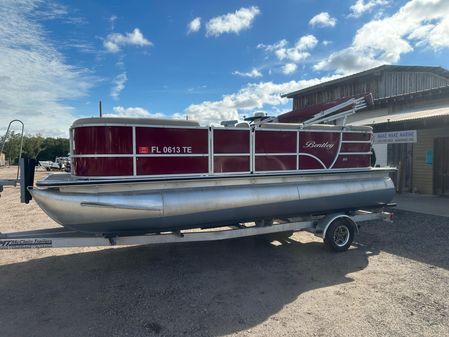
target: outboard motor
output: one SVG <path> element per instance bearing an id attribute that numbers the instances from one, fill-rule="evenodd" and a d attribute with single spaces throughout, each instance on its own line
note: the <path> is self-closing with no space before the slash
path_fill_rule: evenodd
<path id="1" fill-rule="evenodd" d="M 20 175 L 20 195 L 21 203 L 28 204 L 32 197 L 32 196 L 28 190 L 28 187 L 32 187 L 34 183 L 35 168 L 37 163 L 36 159 L 32 158 L 28 158 L 28 156 L 24 155 L 19 159 Z"/>

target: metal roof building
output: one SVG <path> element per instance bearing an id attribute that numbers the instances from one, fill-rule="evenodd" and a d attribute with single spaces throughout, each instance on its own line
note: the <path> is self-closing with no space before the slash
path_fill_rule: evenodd
<path id="1" fill-rule="evenodd" d="M 449 71 L 441 67 L 425 66 L 382 65 L 378 67 L 282 95 L 293 99 L 292 111 L 279 116 L 279 120 L 295 121 L 299 122 L 305 119 L 315 107 L 324 106 L 330 102 L 337 101 L 345 97 L 355 97 L 372 93 L 373 105 L 349 117 L 348 122 L 355 125 L 371 125 L 375 133 L 375 149 L 379 165 L 391 165 L 399 168 L 396 180 L 398 190 L 403 191 L 443 195 L 449 195 Z"/>

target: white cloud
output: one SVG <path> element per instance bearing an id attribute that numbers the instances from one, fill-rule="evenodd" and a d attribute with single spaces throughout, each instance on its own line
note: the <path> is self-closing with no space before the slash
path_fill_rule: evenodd
<path id="1" fill-rule="evenodd" d="M 428 34 L 419 38 L 417 43 L 428 44 L 434 48 L 437 49 L 445 48 L 449 47 L 449 19 L 447 16 L 445 19 L 441 20 L 439 24 L 435 25 L 422 26 L 427 28 Z M 408 37 L 413 38 L 413 36 L 411 35 Z"/>
<path id="2" fill-rule="evenodd" d="M 349 16 L 355 17 L 359 17 L 364 14 L 364 13 L 369 12 L 375 7 L 380 6 L 384 6 L 389 4 L 389 0 L 357 0 L 355 4 L 350 7 L 351 12 Z"/>
<path id="3" fill-rule="evenodd" d="M 200 30 L 201 26 L 201 18 L 199 17 L 195 17 L 188 25 L 188 29 L 187 33 L 189 34 L 192 33 L 197 32 Z"/>
<path id="4" fill-rule="evenodd" d="M 147 118 L 168 118 L 167 116 L 161 113 L 151 113 L 147 110 L 145 108 L 139 107 L 128 107 L 126 108 L 122 106 L 117 106 L 113 107 L 113 113 L 108 113 L 103 115 L 106 117 L 124 117 Z"/>
<path id="5" fill-rule="evenodd" d="M 449 0 L 411 0 L 391 16 L 370 21 L 363 26 L 357 31 L 350 47 L 333 53 L 328 57 L 315 65 L 315 70 L 334 70 L 339 73 L 345 74 L 363 70 L 375 66 L 388 63 L 398 63 L 402 55 L 411 52 L 416 48 L 426 46 L 436 49 L 449 48 L 449 40 Z"/>
<path id="6" fill-rule="evenodd" d="M 234 71 L 232 74 L 244 77 L 256 78 L 261 77 L 263 76 L 261 72 L 255 68 L 254 67 L 251 71 L 247 72 Z"/>
<path id="7" fill-rule="evenodd" d="M 334 18 L 330 16 L 328 12 L 321 12 L 313 17 L 309 22 L 309 25 L 313 26 L 322 27 L 334 27 L 336 24 L 337 20 Z"/>
<path id="8" fill-rule="evenodd" d="M 389 62 L 386 62 L 379 60 L 372 56 L 363 54 L 363 51 L 358 50 L 354 48 L 350 47 L 337 52 L 332 53 L 329 57 L 317 63 L 314 67 L 315 70 L 333 70 L 341 74 L 348 74 L 357 72 L 378 66 Z"/>
<path id="9" fill-rule="evenodd" d="M 312 35 L 305 35 L 298 39 L 298 40 L 294 46 L 288 49 L 289 42 L 285 39 L 281 40 L 274 44 L 268 45 L 264 44 L 260 44 L 256 47 L 259 48 L 264 49 L 269 52 L 273 52 L 277 58 L 281 61 L 287 60 L 291 62 L 297 63 L 306 59 L 310 56 L 310 51 L 317 45 L 318 41 L 316 37 Z"/>
<path id="10" fill-rule="evenodd" d="M 152 42 L 146 39 L 138 28 L 135 28 L 132 32 L 124 34 L 118 33 L 112 33 L 107 36 L 103 43 L 103 45 L 108 52 L 115 53 L 119 52 L 123 46 L 130 45 L 138 46 L 142 47 L 147 46 L 153 46 Z"/>
<path id="11" fill-rule="evenodd" d="M 114 30 L 115 26 L 115 22 L 117 21 L 118 17 L 114 15 L 113 15 L 109 17 L 108 22 L 109 20 L 111 30 Z"/>
<path id="12" fill-rule="evenodd" d="M 266 50 L 267 51 L 272 51 L 270 52 L 283 48 L 285 48 L 290 43 L 285 39 L 283 39 L 273 44 L 265 44 L 261 43 L 257 45 L 257 48 Z"/>
<path id="13" fill-rule="evenodd" d="M 218 36 L 224 33 L 233 33 L 238 34 L 240 31 L 245 30 L 250 28 L 256 16 L 260 14 L 259 7 L 254 6 L 247 8 L 241 8 L 233 13 L 229 13 L 221 16 L 215 17 L 209 20 L 206 25 L 206 36 Z"/>
<path id="14" fill-rule="evenodd" d="M 291 81 L 283 83 L 263 82 L 249 84 L 237 92 L 232 94 L 224 95 L 220 100 L 214 101 L 207 101 L 197 104 L 193 104 L 184 110 L 190 119 L 198 120 L 202 125 L 217 124 L 224 120 L 229 120 L 238 119 L 240 115 L 246 114 L 251 115 L 254 111 L 263 109 L 265 110 L 269 109 L 270 114 L 277 114 L 286 110 L 291 103 L 289 99 L 280 97 L 282 94 L 334 79 L 340 77 L 336 75 L 330 77 L 316 78 L 307 80 Z"/>
<path id="15" fill-rule="evenodd" d="M 293 63 L 286 63 L 282 68 L 282 70 L 283 74 L 288 75 L 289 75 L 295 72 L 297 68 L 297 65 Z"/>
<path id="16" fill-rule="evenodd" d="M 76 15 L 77 11 L 65 5 L 58 3 L 54 0 L 50 1 L 34 0 L 18 0 L 15 4 L 22 4 L 25 6 L 34 6 L 34 10 L 32 14 L 34 17 L 40 20 L 57 20 L 64 23 L 79 25 L 88 24 L 86 18 L 82 17 Z M 11 0 L 1 2 L 2 4 L 10 1 Z"/>
<path id="17" fill-rule="evenodd" d="M 2 0 L 0 15 L 0 102 L 0 124 L 4 129 L 10 120 L 20 118 L 25 124 L 26 132 L 31 133 L 40 133 L 47 136 L 67 136 L 69 127 L 75 118 L 72 107 L 64 102 L 84 96 L 98 79 L 94 78 L 88 70 L 79 68 L 68 64 L 61 53 L 55 47 L 41 23 L 42 18 L 35 15 L 40 9 L 41 1 L 32 1 Z M 53 12 L 52 20 L 57 17 L 57 12 Z"/>
<path id="18" fill-rule="evenodd" d="M 118 99 L 121 92 L 125 87 L 125 84 L 127 80 L 127 76 L 126 72 L 120 73 L 122 74 L 117 75 L 113 81 L 113 86 L 111 90 L 110 96 L 115 100 L 117 100 Z"/>
<path id="19" fill-rule="evenodd" d="M 310 50 L 314 48 L 317 45 L 318 41 L 315 36 L 311 35 L 304 35 L 306 36 L 302 36 L 297 42 L 295 46 L 297 49 L 302 50 Z"/>

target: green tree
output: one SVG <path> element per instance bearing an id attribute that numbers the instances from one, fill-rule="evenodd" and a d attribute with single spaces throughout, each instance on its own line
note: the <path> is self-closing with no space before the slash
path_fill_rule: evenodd
<path id="1" fill-rule="evenodd" d="M 5 140 L 5 136 L 2 137 L 1 143 L 3 147 L 5 153 L 5 158 L 12 164 L 16 164 L 18 161 L 20 149 L 21 135 L 21 134 L 11 131 L 8 136 L 7 134 L 6 143 Z M 5 142 L 4 146 L 3 145 L 4 141 Z"/>
<path id="2" fill-rule="evenodd" d="M 26 153 L 29 157 L 38 159 L 39 160 L 55 160 L 56 157 L 66 157 L 69 151 L 69 139 L 63 138 L 55 138 L 47 137 L 45 138 L 40 135 L 32 136 L 24 136 L 23 143 L 23 153 Z M 7 138 L 4 147 L 5 157 L 12 164 L 17 164 L 18 162 L 20 147 L 21 135 L 12 131 Z M 0 146 L 4 143 L 5 138 L 4 136 L 0 138 Z"/>
<path id="3" fill-rule="evenodd" d="M 38 135 L 36 136 L 28 136 L 24 137 L 24 139 L 23 152 L 26 153 L 29 157 L 34 158 L 39 158 L 40 153 L 45 149 L 44 144 L 44 139 L 42 136 Z"/>
<path id="4" fill-rule="evenodd" d="M 55 160 L 56 157 L 66 157 L 69 152 L 69 140 L 65 138 L 45 138 L 43 142 L 43 149 L 37 158 L 40 160 Z"/>

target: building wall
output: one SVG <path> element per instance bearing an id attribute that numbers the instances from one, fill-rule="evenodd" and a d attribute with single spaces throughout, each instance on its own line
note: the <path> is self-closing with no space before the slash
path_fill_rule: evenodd
<path id="1" fill-rule="evenodd" d="M 372 93 L 373 97 L 377 98 L 379 90 L 380 74 L 374 74 L 367 77 L 357 78 L 347 82 L 339 83 L 329 86 L 324 89 L 296 96 L 293 99 L 293 109 L 296 110 L 311 105 L 329 102 L 342 97 L 351 97 L 368 93 Z"/>
<path id="2" fill-rule="evenodd" d="M 297 110 L 305 107 L 311 105 L 329 102 L 342 97 L 350 97 L 368 93 L 372 93 L 374 99 L 392 97 L 432 89 L 444 87 L 449 85 L 449 79 L 431 72 L 419 71 L 380 71 L 365 76 L 352 79 L 324 87 L 308 93 L 299 94 L 293 98 L 293 110 Z"/>
<path id="3" fill-rule="evenodd" d="M 441 128 L 437 129 L 426 129 L 418 130 L 417 135 L 417 143 L 413 145 L 413 190 L 419 193 L 433 194 L 433 165 L 426 163 L 426 156 L 428 151 L 433 151 L 433 146 L 434 138 L 439 137 L 445 137 L 449 136 L 449 128 Z"/>
<path id="4" fill-rule="evenodd" d="M 426 159 L 427 151 L 433 151 L 433 146 L 434 138 L 449 136 L 449 128 L 434 128 L 432 129 L 421 129 L 417 130 L 417 143 L 413 145 L 413 154 L 411 166 L 412 182 L 410 190 L 420 193 L 429 194 L 433 194 L 433 165 L 427 164 Z M 367 120 L 387 114 L 398 114 L 445 107 L 449 109 L 449 98 L 441 98 L 437 99 L 429 99 L 421 101 L 417 100 L 411 100 L 403 102 L 399 104 L 392 103 L 381 108 L 370 109 L 361 111 L 353 115 L 348 118 L 348 123 L 351 123 L 362 120 Z M 374 148 L 376 152 L 377 164 L 384 166 L 388 164 L 387 159 L 386 146 L 375 145 Z"/>
<path id="5" fill-rule="evenodd" d="M 382 79 L 379 83 L 379 89 L 377 93 L 379 98 L 395 96 L 427 90 L 433 88 L 438 88 L 446 86 L 449 84 L 448 79 L 432 73 L 423 72 L 388 71 L 383 73 Z"/>
<path id="6" fill-rule="evenodd" d="M 430 89 L 448 88 L 449 79 L 437 73 L 420 69 L 416 71 L 388 71 L 382 70 L 373 72 L 368 75 L 349 79 L 338 83 L 320 86 L 312 91 L 304 92 L 293 97 L 293 110 L 297 110 L 308 106 L 328 102 L 343 97 L 354 96 L 371 92 L 375 100 L 382 98 L 373 106 L 348 117 L 349 124 L 359 121 L 367 122 L 381 116 L 406 113 L 441 108 L 449 108 L 449 97 L 446 90 L 434 91 L 416 95 L 415 93 L 425 92 Z M 427 124 L 423 120 L 422 129 L 417 130 L 417 144 L 402 144 L 406 148 L 407 158 L 404 170 L 407 174 L 407 191 L 414 191 L 420 193 L 433 194 L 434 170 L 432 163 L 426 163 L 426 157 L 429 151 L 433 154 L 435 137 L 449 136 L 449 127 L 433 129 L 425 129 Z M 394 148 L 400 152 L 394 151 L 393 147 L 384 145 L 374 145 L 376 151 L 377 163 L 383 166 L 388 164 L 388 157 L 392 155 L 400 155 L 404 153 L 398 145 Z M 396 99 L 402 95 L 411 95 L 406 99 Z M 405 122 L 404 127 L 409 124 Z"/>

